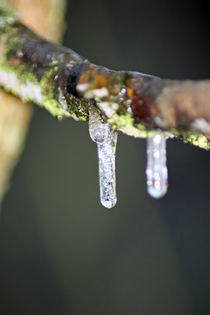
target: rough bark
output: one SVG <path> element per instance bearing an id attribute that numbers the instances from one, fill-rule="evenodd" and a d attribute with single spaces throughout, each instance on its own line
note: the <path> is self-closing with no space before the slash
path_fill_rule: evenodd
<path id="1" fill-rule="evenodd" d="M 83 121 L 88 120 L 88 108 L 90 104 L 94 104 L 101 114 L 104 120 L 108 120 L 112 127 L 134 137 L 145 137 L 155 129 L 167 131 L 169 135 L 177 137 L 207 150 L 210 149 L 210 81 L 181 81 L 163 80 L 153 76 L 135 72 L 119 71 L 113 71 L 91 63 L 71 50 L 54 43 L 42 39 L 14 18 L 11 22 L 5 24 L 0 30 L 0 48 L 1 52 L 0 63 L 0 83 L 4 88 L 27 101 L 31 101 L 45 108 L 53 115 L 59 118 L 70 116 Z"/>

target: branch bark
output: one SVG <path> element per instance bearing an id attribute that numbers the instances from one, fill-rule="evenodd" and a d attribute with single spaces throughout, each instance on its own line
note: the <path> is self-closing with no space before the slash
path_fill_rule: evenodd
<path id="1" fill-rule="evenodd" d="M 181 81 L 163 80 L 153 76 L 135 72 L 123 71 L 113 71 L 91 63 L 71 50 L 55 43 L 47 41 L 38 36 L 20 22 L 15 15 L 1 9 L 1 15 L 5 19 L 0 28 L 0 85 L 8 91 L 16 95 L 25 101 L 31 101 L 45 108 L 53 115 L 59 118 L 68 117 L 84 121 L 88 120 L 88 109 L 90 104 L 95 106 L 101 114 L 104 120 L 108 120 L 113 128 L 135 137 L 146 137 L 156 129 L 166 131 L 170 135 L 210 151 L 210 80 L 200 81 Z"/>

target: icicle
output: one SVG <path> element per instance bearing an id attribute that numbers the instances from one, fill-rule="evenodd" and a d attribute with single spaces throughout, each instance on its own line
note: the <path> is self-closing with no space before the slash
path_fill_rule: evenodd
<path id="1" fill-rule="evenodd" d="M 106 207 L 106 208 L 110 208 L 114 207 L 117 201 L 116 190 L 116 186 L 115 163 L 115 156 L 117 140 L 117 132 L 112 130 L 110 130 L 108 137 L 105 139 L 103 143 L 99 144 L 98 145 L 99 172 L 100 195 L 100 197 L 102 205 Z"/>
<path id="2" fill-rule="evenodd" d="M 168 185 L 168 172 L 166 163 L 167 159 L 166 154 L 166 136 L 162 133 L 160 131 L 156 131 L 152 137 L 147 137 L 147 166 L 146 170 L 147 184 L 147 190 L 150 195 L 154 198 L 161 198 L 166 194 Z"/>
<path id="3" fill-rule="evenodd" d="M 103 206 L 107 208 L 111 208 L 114 207 L 117 201 L 116 190 L 115 164 L 115 156 L 117 140 L 117 132 L 111 129 L 109 124 L 102 122 L 99 113 L 91 107 L 89 111 L 89 130 L 90 136 L 93 141 L 97 143 L 98 151 L 99 175 L 100 195 L 100 199 Z"/>

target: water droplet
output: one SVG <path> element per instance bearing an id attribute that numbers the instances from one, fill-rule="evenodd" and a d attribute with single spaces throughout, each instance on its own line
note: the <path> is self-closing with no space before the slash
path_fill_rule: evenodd
<path id="1" fill-rule="evenodd" d="M 63 115 L 58 115 L 57 118 L 60 122 L 61 121 L 63 120 Z"/>
<path id="2" fill-rule="evenodd" d="M 24 56 L 23 52 L 22 51 L 18 51 L 17 54 L 18 57 L 21 58 Z"/>
<path id="3" fill-rule="evenodd" d="M 147 185 L 147 190 L 150 195 L 154 198 L 161 198 L 166 194 L 168 186 L 168 172 L 166 162 L 167 162 L 166 151 L 166 145 L 167 137 L 161 132 L 157 131 L 152 137 L 147 137 L 147 165 L 146 169 Z"/>
<path id="4" fill-rule="evenodd" d="M 104 207 L 110 208 L 114 207 L 117 201 L 116 190 L 115 160 L 116 147 L 117 141 L 117 132 L 111 129 L 110 124 L 101 122 L 100 116 L 95 110 L 91 108 L 89 112 L 89 132 L 92 140 L 97 143 L 98 153 L 99 175 L 100 197 L 101 202 Z"/>

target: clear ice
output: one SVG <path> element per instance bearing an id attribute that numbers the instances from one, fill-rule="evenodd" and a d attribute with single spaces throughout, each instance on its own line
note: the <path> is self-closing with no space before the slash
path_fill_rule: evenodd
<path id="1" fill-rule="evenodd" d="M 147 165 L 146 170 L 147 186 L 147 190 L 150 195 L 154 198 L 161 198 L 166 194 L 168 186 L 168 171 L 166 163 L 167 162 L 166 151 L 166 145 L 167 137 L 161 132 L 157 131 L 152 137 L 147 137 Z"/>
<path id="2" fill-rule="evenodd" d="M 117 201 L 116 190 L 115 160 L 115 156 L 117 140 L 117 132 L 111 129 L 110 124 L 102 122 L 100 116 L 95 109 L 91 107 L 89 110 L 89 130 L 90 136 L 93 141 L 97 143 L 98 153 L 99 177 L 100 195 L 100 199 L 103 206 L 107 208 L 111 208 L 114 207 Z"/>

